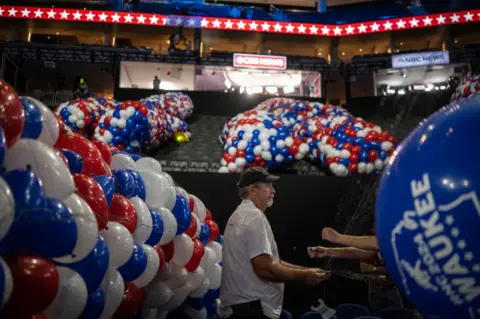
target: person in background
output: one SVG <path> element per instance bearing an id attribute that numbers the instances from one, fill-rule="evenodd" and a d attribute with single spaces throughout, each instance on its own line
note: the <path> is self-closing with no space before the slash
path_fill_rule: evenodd
<path id="1" fill-rule="evenodd" d="M 379 316 L 381 310 L 391 307 L 403 308 L 404 306 L 401 294 L 388 274 L 387 270 L 383 264 L 376 236 L 352 236 L 340 234 L 331 228 L 324 228 L 322 232 L 322 239 L 326 240 L 333 243 L 347 246 L 349 247 L 330 248 L 319 246 L 307 248 L 308 253 L 311 258 L 323 258 L 328 257 L 360 260 L 360 268 L 362 272 L 368 276 L 369 289 L 368 287 L 369 307 L 372 315 Z"/>
<path id="2" fill-rule="evenodd" d="M 153 82 L 153 86 L 154 90 L 159 91 L 160 89 L 161 80 L 157 77 L 159 76 L 155 76 Z"/>
<path id="3" fill-rule="evenodd" d="M 218 315 L 222 318 L 236 319 L 241 318 L 279 318 L 282 310 L 285 282 L 299 282 L 311 285 L 316 285 L 330 277 L 329 272 L 316 268 L 308 268 L 291 264 L 281 260 L 272 230 L 264 212 L 273 205 L 275 192 L 273 185 L 280 178 L 269 174 L 263 167 L 252 167 L 243 172 L 237 185 L 242 202 L 229 218 L 224 234 L 222 276 L 220 291 L 220 304 L 218 308 Z"/>

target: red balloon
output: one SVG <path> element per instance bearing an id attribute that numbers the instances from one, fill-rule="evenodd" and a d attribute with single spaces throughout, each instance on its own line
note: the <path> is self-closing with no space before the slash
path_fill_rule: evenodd
<path id="1" fill-rule="evenodd" d="M 359 159 L 359 158 L 358 154 L 355 153 L 351 153 L 349 157 L 350 164 L 351 163 L 358 163 Z"/>
<path id="2" fill-rule="evenodd" d="M 110 206 L 108 218 L 110 221 L 114 221 L 119 223 L 126 227 L 132 235 L 136 229 L 137 221 L 137 212 L 134 205 L 125 197 L 114 192 L 112 201 Z"/>
<path id="3" fill-rule="evenodd" d="M 165 261 L 168 262 L 173 258 L 174 252 L 174 242 L 173 240 L 168 243 L 162 246 L 161 247 L 163 251 L 165 257 Z"/>
<path id="4" fill-rule="evenodd" d="M 154 248 L 157 253 L 159 257 L 160 262 L 159 263 L 159 271 L 162 270 L 165 265 L 166 260 L 164 252 L 161 246 L 159 245 L 154 246 Z"/>
<path id="5" fill-rule="evenodd" d="M 295 144 L 291 146 L 290 146 L 289 150 L 290 154 L 294 156 L 295 155 L 299 152 L 299 146 Z"/>
<path id="6" fill-rule="evenodd" d="M 2 311 L 6 318 L 16 318 L 24 316 L 30 316 L 40 313 L 50 305 L 58 293 L 59 279 L 59 275 L 54 263 L 42 257 L 24 256 L 13 256 L 6 259 L 11 271 L 13 282 L 13 290 L 9 300 Z"/>
<path id="7" fill-rule="evenodd" d="M 84 137 L 78 134 L 74 133 L 64 134 L 60 135 L 55 147 L 68 149 L 73 151 L 80 155 L 84 159 L 82 174 L 90 176 L 112 175 L 111 170 L 105 162 L 100 152 L 96 146 L 90 141 Z"/>
<path id="8" fill-rule="evenodd" d="M 213 220 L 213 217 L 210 211 L 208 210 L 210 209 L 206 209 L 206 215 L 205 220 Z"/>
<path id="9" fill-rule="evenodd" d="M 372 163 L 376 161 L 377 158 L 378 160 L 378 152 L 375 150 L 370 150 L 368 153 L 368 158 L 369 162 L 373 162 Z"/>
<path id="10" fill-rule="evenodd" d="M 115 318 L 134 317 L 142 305 L 146 294 L 146 288 L 138 288 L 135 284 L 131 282 L 126 282 L 125 287 L 124 296 L 121 304 L 117 310 L 115 314 Z"/>
<path id="11" fill-rule="evenodd" d="M 100 185 L 92 178 L 86 175 L 82 174 L 72 174 L 76 188 L 76 193 L 84 199 L 90 207 L 94 213 L 96 217 L 97 223 L 100 231 L 106 227 L 108 220 L 108 205 L 106 197 L 104 192 Z"/>
<path id="12" fill-rule="evenodd" d="M 197 225 L 196 218 L 195 218 L 192 213 L 191 220 L 191 222 L 188 228 L 185 232 L 189 237 L 193 238 L 195 234 L 197 229 Z"/>
<path id="13" fill-rule="evenodd" d="M 99 150 L 104 161 L 109 165 L 111 164 L 112 156 L 111 150 L 107 144 L 101 141 L 97 140 L 96 140 L 92 142 L 97 148 Z"/>
<path id="14" fill-rule="evenodd" d="M 185 266 L 186 270 L 190 272 L 191 272 L 195 271 L 198 267 L 204 254 L 204 245 L 197 239 L 193 239 L 193 254 L 190 260 Z"/>
<path id="15" fill-rule="evenodd" d="M 195 204 L 194 199 L 190 197 L 189 200 L 189 206 L 190 212 L 194 212 Z"/>
<path id="16" fill-rule="evenodd" d="M 12 146 L 20 137 L 23 131 L 25 114 L 24 111 L 23 106 L 17 93 L 4 79 L 0 79 L 0 127 L 3 128 L 7 145 L 8 148 Z"/>
<path id="17" fill-rule="evenodd" d="M 220 234 L 220 230 L 217 224 L 212 220 L 205 220 L 204 223 L 208 226 L 210 230 L 210 234 L 209 241 L 214 241 Z"/>

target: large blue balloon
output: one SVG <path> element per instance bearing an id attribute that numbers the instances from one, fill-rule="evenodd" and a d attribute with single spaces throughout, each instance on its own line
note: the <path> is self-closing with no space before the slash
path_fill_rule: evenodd
<path id="1" fill-rule="evenodd" d="M 97 289 L 97 290 L 88 296 L 87 303 L 80 317 L 80 319 L 95 319 L 100 318 L 101 315 L 104 309 L 105 303 L 105 296 L 104 292 L 101 287 Z"/>
<path id="2" fill-rule="evenodd" d="M 176 197 L 176 201 L 174 206 L 172 212 L 175 217 L 177 221 L 177 231 L 176 235 L 182 234 L 187 230 L 190 225 L 192 216 L 191 215 L 188 201 L 181 195 L 177 193 Z"/>
<path id="3" fill-rule="evenodd" d="M 82 157 L 77 153 L 67 149 L 60 149 L 60 150 L 67 159 L 68 161 L 69 169 L 72 174 L 79 174 L 82 172 L 83 168 L 83 163 L 84 161 Z"/>
<path id="4" fill-rule="evenodd" d="M 112 172 L 116 182 L 115 183 L 115 192 L 120 194 L 128 198 L 136 197 L 135 196 L 135 181 L 133 177 L 129 172 L 129 170 L 123 169 L 119 169 L 117 170 L 113 170 Z"/>
<path id="5" fill-rule="evenodd" d="M 398 148 L 391 158 L 383 174 L 378 193 L 376 204 L 376 228 L 381 252 L 389 272 L 399 287 L 426 317 L 445 318 L 474 318 L 480 308 L 480 242 L 479 238 L 480 220 L 480 173 L 479 169 L 480 149 L 477 144 L 480 133 L 480 95 L 443 108 L 420 124 Z"/>
<path id="6" fill-rule="evenodd" d="M 23 97 L 20 98 L 22 103 L 25 115 L 24 122 L 24 128 L 20 138 L 26 138 L 37 139 L 40 135 L 42 131 L 43 122 L 40 110 L 36 106 L 36 105 L 29 100 Z"/>
<path id="7" fill-rule="evenodd" d="M 143 180 L 138 172 L 131 170 L 127 170 L 134 179 L 135 184 L 135 188 L 134 195 L 145 201 L 146 197 L 146 192 L 145 185 L 143 181 Z"/>
<path id="8" fill-rule="evenodd" d="M 15 202 L 15 209 L 19 208 L 32 207 L 38 206 L 45 196 L 42 185 L 40 181 L 36 175 L 30 170 L 13 170 L 5 173 L 3 177 L 9 186 L 12 192 Z"/>
<path id="9" fill-rule="evenodd" d="M 113 195 L 115 191 L 115 179 L 113 176 L 107 175 L 101 175 L 103 176 L 98 176 L 94 177 L 94 179 L 101 187 L 105 194 L 107 201 L 109 208 L 111 204 L 113 199 Z"/>
<path id="10" fill-rule="evenodd" d="M 25 248 L 30 251 L 51 258 L 60 257 L 71 254 L 76 244 L 78 236 L 76 223 L 68 207 L 58 200 L 51 198 L 46 198 L 37 206 L 29 207 L 25 208 L 20 211 L 16 210 L 16 220 L 19 224 L 17 231 L 16 237 L 23 242 Z"/>
<path id="11" fill-rule="evenodd" d="M 102 237 L 98 236 L 97 242 L 95 246 L 91 252 L 84 258 L 78 262 L 71 264 L 65 264 L 65 266 L 71 268 L 81 275 L 86 284 L 88 291 L 90 294 L 96 291 L 99 287 L 108 269 L 109 263 L 109 251 L 107 245 Z"/>
<path id="12" fill-rule="evenodd" d="M 144 249 L 139 245 L 134 245 L 133 253 L 129 260 L 122 266 L 118 270 L 122 276 L 125 282 L 132 281 L 136 279 L 145 271 L 147 264 L 147 255 Z"/>
<path id="13" fill-rule="evenodd" d="M 152 246 L 153 246 L 157 245 L 160 241 L 163 234 L 164 229 L 164 225 L 163 220 L 160 214 L 157 210 L 153 209 L 150 209 L 150 213 L 152 218 L 152 231 L 150 236 L 145 243 L 146 244 Z"/>

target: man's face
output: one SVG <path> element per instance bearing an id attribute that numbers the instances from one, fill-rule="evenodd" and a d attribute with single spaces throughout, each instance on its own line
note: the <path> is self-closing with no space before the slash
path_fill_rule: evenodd
<path id="1" fill-rule="evenodd" d="M 273 205 L 274 199 L 275 190 L 272 184 L 273 183 L 260 183 L 256 185 L 255 184 L 254 191 L 255 197 L 257 198 L 259 202 L 263 204 L 267 207 L 271 207 Z"/>

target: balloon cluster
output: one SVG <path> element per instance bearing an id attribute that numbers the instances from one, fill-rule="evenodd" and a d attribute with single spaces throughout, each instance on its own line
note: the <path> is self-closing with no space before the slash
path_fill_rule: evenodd
<path id="1" fill-rule="evenodd" d="M 60 118 L 72 131 L 113 146 L 132 154 L 139 152 L 143 149 L 162 144 L 173 138 L 178 142 L 188 141 L 190 134 L 185 120 L 193 111 L 193 104 L 191 98 L 182 93 L 169 93 L 160 95 L 154 95 L 142 100 L 119 102 L 105 98 L 91 98 L 62 103 L 54 111 Z"/>
<path id="2" fill-rule="evenodd" d="M 23 318 L 73 319 L 78 318 L 127 318 L 139 313 L 164 318 L 170 311 L 179 311 L 195 319 L 215 316 L 221 278 L 222 244 L 223 238 L 209 211 L 200 199 L 178 186 L 153 158 L 127 154 L 99 140 L 93 142 L 81 135 L 68 130 L 44 104 L 32 98 L 20 97 L 4 80 L 0 82 L 0 134 L 0 205 L 0 317 Z"/>
<path id="3" fill-rule="evenodd" d="M 225 124 L 220 140 L 224 147 L 224 152 L 219 173 L 240 172 L 249 167 L 256 166 L 276 167 L 304 159 L 309 159 L 319 164 L 337 176 L 378 173 L 392 154 L 397 143 L 396 139 L 377 125 L 355 117 L 341 107 L 316 102 L 312 102 L 282 98 L 273 98 L 263 102 L 253 109 L 237 115 Z"/>
<path id="4" fill-rule="evenodd" d="M 475 95 L 480 94 L 480 74 L 478 74 L 468 78 L 456 88 L 456 90 L 452 96 L 451 98 L 451 102 L 456 101 L 474 96 Z"/>

